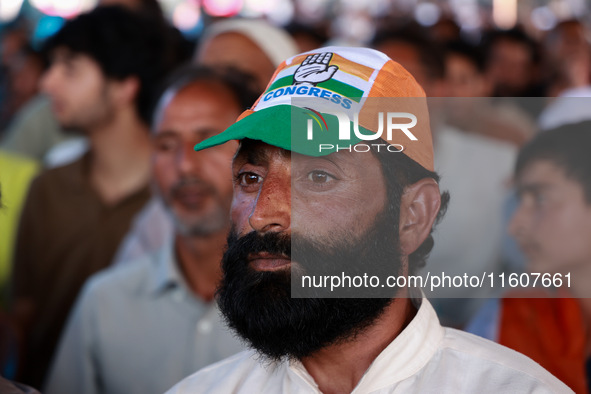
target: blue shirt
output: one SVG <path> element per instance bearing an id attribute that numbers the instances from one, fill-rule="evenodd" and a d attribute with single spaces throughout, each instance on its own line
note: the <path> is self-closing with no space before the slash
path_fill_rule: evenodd
<path id="1" fill-rule="evenodd" d="M 229 329 L 225 327 L 215 303 L 206 303 L 193 295 L 184 281 L 175 260 L 171 241 L 162 248 L 133 262 L 111 268 L 95 275 L 87 282 L 62 337 L 60 346 L 44 392 L 50 394 L 139 393 L 143 394 L 162 393 L 184 377 L 203 367 L 238 352 L 244 348 Z"/>

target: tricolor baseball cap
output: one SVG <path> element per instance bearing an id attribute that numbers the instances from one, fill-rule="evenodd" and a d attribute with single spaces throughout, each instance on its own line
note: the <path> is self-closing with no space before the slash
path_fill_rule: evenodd
<path id="1" fill-rule="evenodd" d="M 223 132 L 196 145 L 196 151 L 219 145 L 232 140 L 253 139 L 294 152 L 311 156 L 323 156 L 362 143 L 371 144 L 380 138 L 427 169 L 433 171 L 433 147 L 425 93 L 414 77 L 401 66 L 379 51 L 367 48 L 325 47 L 294 56 L 284 61 L 276 70 L 264 93 L 260 96 L 251 109 L 244 111 L 233 125 Z"/>

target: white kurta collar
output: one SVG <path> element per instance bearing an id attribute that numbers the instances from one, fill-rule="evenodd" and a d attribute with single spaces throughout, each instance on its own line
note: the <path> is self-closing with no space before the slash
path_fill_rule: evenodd
<path id="1" fill-rule="evenodd" d="M 434 310 L 428 300 L 424 297 L 416 302 L 420 305 L 414 318 L 408 325 L 378 356 L 372 363 L 352 393 L 368 393 L 390 386 L 410 377 L 427 364 L 437 350 L 444 335 L 444 330 L 440 323 Z M 293 383 L 300 385 L 304 384 L 309 388 L 320 394 L 316 383 L 300 361 L 293 361 L 284 365 Z"/>

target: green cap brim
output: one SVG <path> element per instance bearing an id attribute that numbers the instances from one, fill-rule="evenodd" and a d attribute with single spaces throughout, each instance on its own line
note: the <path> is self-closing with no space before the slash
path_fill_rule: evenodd
<path id="1" fill-rule="evenodd" d="M 334 152 L 346 146 L 354 145 L 361 141 L 351 132 L 351 139 L 345 144 L 338 140 L 338 134 L 339 126 L 337 117 L 329 114 L 323 114 L 307 109 L 289 105 L 277 105 L 254 112 L 235 123 L 223 132 L 198 144 L 193 148 L 197 151 L 220 145 L 232 140 L 241 140 L 246 138 L 254 140 L 258 140 L 283 149 L 310 156 L 323 156 Z M 307 123 L 310 118 L 314 120 L 315 128 L 313 141 L 307 139 Z M 370 135 L 374 133 L 359 126 L 361 133 Z M 324 144 L 324 149 L 319 149 L 320 144 Z M 332 144 L 333 149 L 325 147 Z"/>

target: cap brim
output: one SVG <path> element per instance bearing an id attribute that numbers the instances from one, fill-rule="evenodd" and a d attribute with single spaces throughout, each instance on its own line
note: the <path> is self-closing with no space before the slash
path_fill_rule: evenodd
<path id="1" fill-rule="evenodd" d="M 195 145 L 194 150 L 198 151 L 223 144 L 229 141 L 247 139 L 258 140 L 283 149 L 310 156 L 322 156 L 327 155 L 345 147 L 342 140 L 339 144 L 338 135 L 339 125 L 336 116 L 311 111 L 307 109 L 289 105 L 277 105 L 254 112 L 238 121 L 223 132 Z M 315 133 L 313 140 L 308 139 L 306 126 L 309 119 L 318 119 L 318 115 L 322 115 L 323 125 L 320 130 Z M 347 142 L 346 146 L 354 145 L 362 141 L 353 134 Z M 359 126 L 360 132 L 370 135 L 374 133 Z M 319 149 L 322 144 L 323 148 Z"/>

